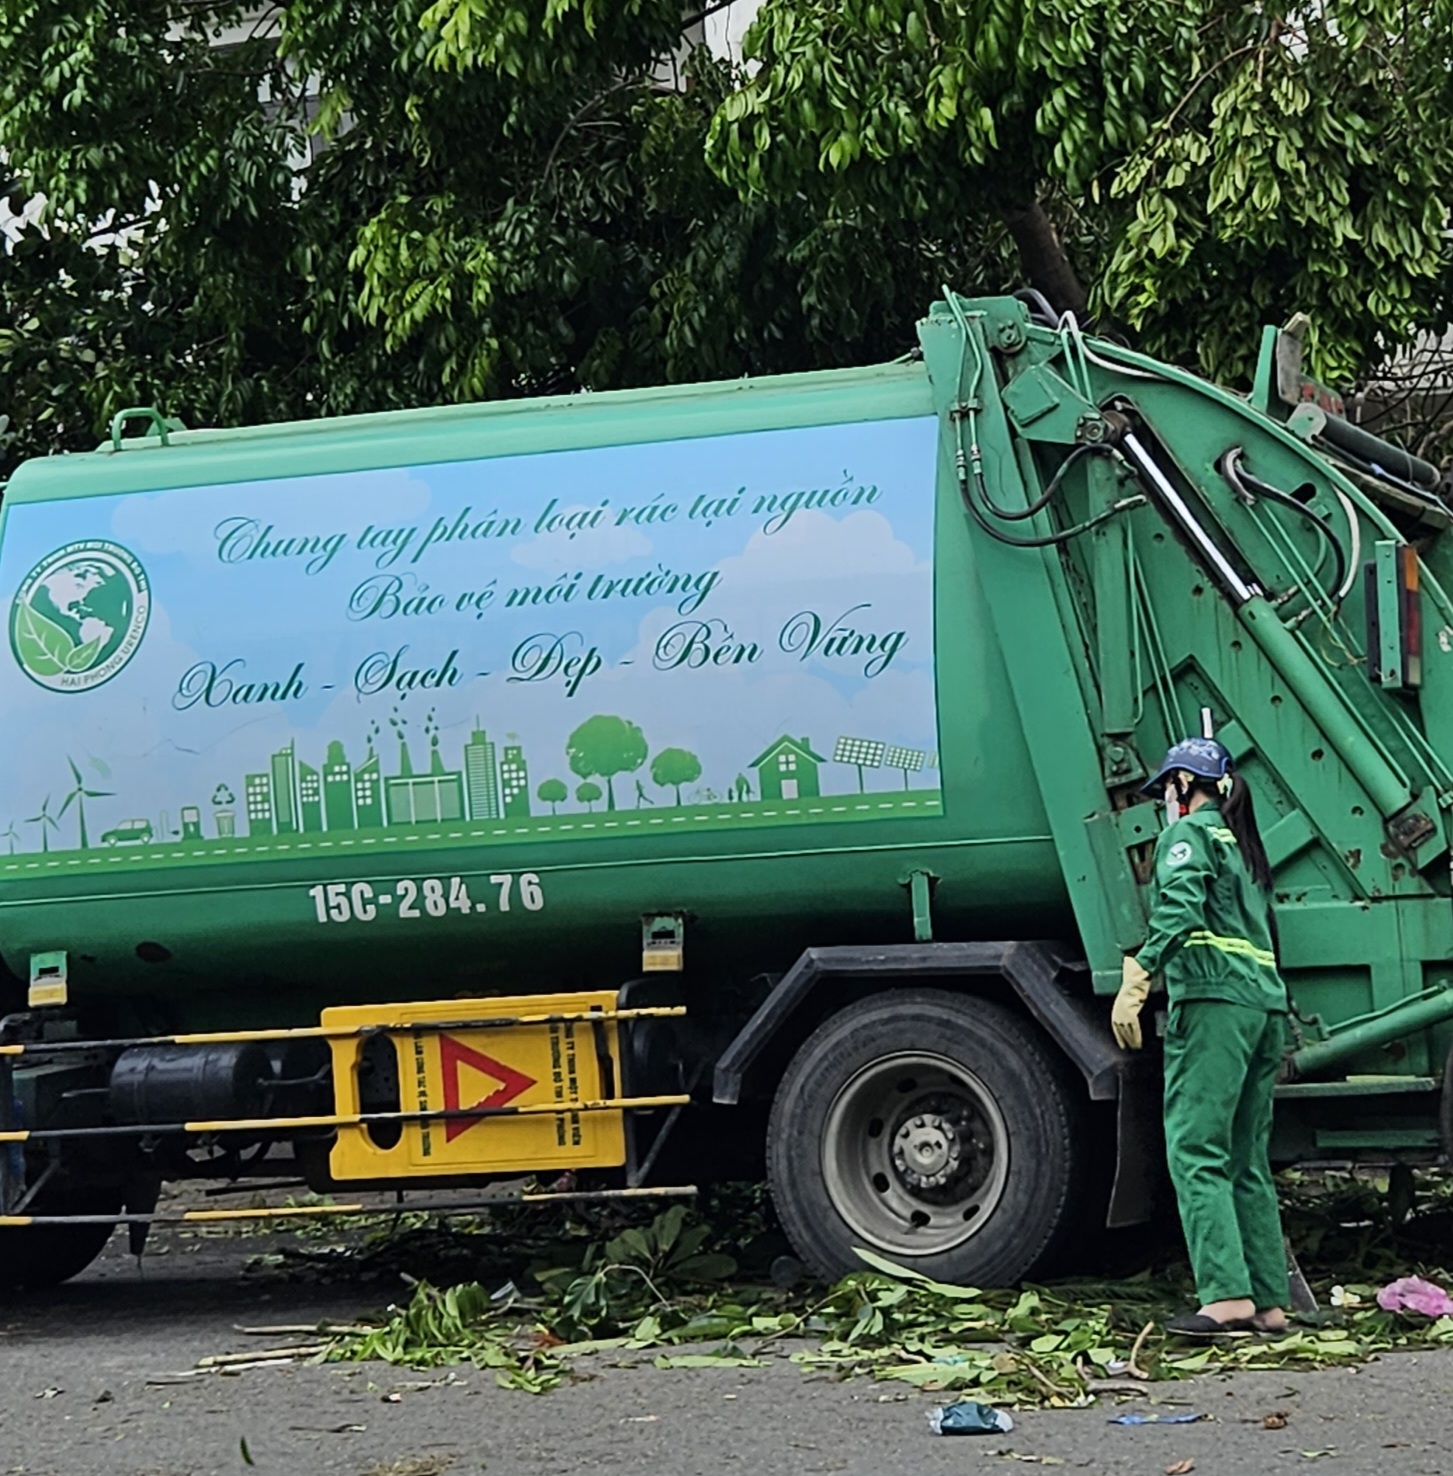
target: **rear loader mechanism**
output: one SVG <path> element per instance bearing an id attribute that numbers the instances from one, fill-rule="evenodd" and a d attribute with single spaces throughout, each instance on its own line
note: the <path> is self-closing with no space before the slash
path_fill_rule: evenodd
<path id="1" fill-rule="evenodd" d="M 1009 299 L 963 305 L 950 296 L 924 327 L 925 354 L 953 434 L 955 472 L 965 509 L 983 536 L 979 566 L 1005 649 L 1019 653 L 1009 673 L 1068 877 L 1082 941 L 1100 993 L 1115 989 L 1120 955 L 1137 947 L 1144 921 L 1140 885 L 1157 818 L 1133 799 L 1146 756 L 1210 721 L 1255 787 L 1274 870 L 1282 962 L 1301 1016 L 1279 1120 L 1283 1152 L 1427 1150 L 1442 1146 L 1433 1117 L 1453 1016 L 1453 906 L 1450 902 L 1448 812 L 1453 793 L 1453 603 L 1448 599 L 1447 484 L 1440 471 L 1339 418 L 1340 401 L 1301 374 L 1299 339 L 1269 329 L 1251 401 L 1078 331 L 1072 319 L 1041 323 Z M 1026 630 L 1024 584 L 1032 578 L 1055 615 Z"/>

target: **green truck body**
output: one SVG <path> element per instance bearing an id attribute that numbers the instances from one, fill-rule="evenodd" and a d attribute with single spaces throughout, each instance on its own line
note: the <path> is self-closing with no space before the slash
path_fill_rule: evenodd
<path id="1" fill-rule="evenodd" d="M 958 1280 L 1012 1278 L 1044 1264 L 1093 1222 L 1134 1223 L 1156 1202 L 1156 1054 L 1127 1058 L 1110 1042 L 1106 999 L 1143 934 L 1146 866 L 1161 817 L 1137 790 L 1169 740 L 1212 728 L 1252 782 L 1274 873 L 1281 959 L 1298 1011 L 1278 1127 L 1284 1157 L 1441 1152 L 1453 983 L 1449 808 L 1453 792 L 1453 580 L 1438 472 L 1344 422 L 1336 399 L 1300 374 L 1295 340 L 1270 331 L 1249 399 L 1045 319 L 1020 300 L 946 298 L 921 325 L 922 355 L 875 369 L 225 431 L 186 432 L 155 417 L 146 434 L 19 468 L 0 508 L 0 590 L 10 638 L 0 657 L 0 950 L 15 980 L 0 1060 L 0 1133 L 12 1129 L 0 1185 L 16 1281 L 70 1274 L 99 1232 L 47 1221 L 75 1211 L 149 1224 L 146 1184 L 218 1167 L 218 1145 L 260 1144 L 260 1178 L 305 1158 L 282 1091 L 250 1096 L 243 1042 L 176 1046 L 176 1033 L 272 1031 L 269 1071 L 291 1083 L 281 1039 L 333 1007 L 606 990 L 687 1014 L 620 1023 L 621 1090 L 655 1102 L 602 1186 L 649 1187 L 676 1155 L 698 1180 L 762 1155 L 787 1231 L 817 1270 L 841 1269 L 863 1242 Z M 169 1107 L 166 1153 L 146 1147 L 144 1100 Z M 409 1100 L 386 1071 L 372 1100 L 395 1112 Z M 505 1176 L 420 1170 L 420 1185 Z M 231 1115 L 253 1122 L 245 1134 L 192 1123 Z M 100 1161 L 92 1132 L 128 1145 Z"/>
<path id="2" fill-rule="evenodd" d="M 4 677 L 5 812 L 18 835 L 0 855 L 0 947 L 20 975 L 32 953 L 66 948 L 77 999 L 167 1005 L 152 1027 L 192 1028 L 226 996 L 217 1020 L 236 1024 L 239 995 L 259 1021 L 302 1021 L 337 999 L 392 998 L 421 958 L 445 993 L 568 984 L 638 972 L 643 912 L 693 912 L 692 963 L 785 967 L 813 941 L 911 937 L 901 878 L 909 864 L 932 866 L 957 933 L 1006 908 L 1038 920 L 1065 895 L 1003 670 L 974 581 L 934 576 L 970 558 L 949 483 L 937 531 L 935 406 L 922 365 L 792 379 L 382 416 L 344 423 L 169 435 L 169 443 L 26 464 L 7 490 L 0 536 L 7 589 L 43 586 L 58 555 L 62 569 L 129 556 L 146 575 L 151 617 L 131 659 L 115 676 L 85 688 L 90 672 L 33 680 L 11 650 Z M 593 716 L 627 720 L 643 737 L 614 775 L 572 770 L 569 737 Z M 497 873 L 538 877 L 544 906 L 499 912 Z M 443 913 L 398 892 L 442 877 Z M 341 882 L 351 898 L 341 920 L 309 890 Z M 865 768 L 839 759 L 841 741 L 863 743 Z M 511 792 L 506 753 L 515 748 L 526 785 Z M 540 532 L 543 521 L 598 518 L 593 526 Z M 453 878 L 469 892 L 471 911 L 449 903 Z M 200 835 L 182 834 L 186 807 L 199 811 Z"/>

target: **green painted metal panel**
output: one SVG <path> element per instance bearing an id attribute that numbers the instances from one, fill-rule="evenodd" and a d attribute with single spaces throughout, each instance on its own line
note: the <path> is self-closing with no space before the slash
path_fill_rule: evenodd
<path id="1" fill-rule="evenodd" d="M 1315 1144 L 1320 1150 L 1411 1150 L 1434 1149 L 1440 1147 L 1440 1138 L 1436 1129 L 1423 1127 L 1381 1129 L 1318 1129 L 1315 1134 Z"/>
<path id="2" fill-rule="evenodd" d="M 1438 1091 L 1440 1082 L 1432 1077 L 1387 1075 L 1351 1077 L 1337 1081 L 1284 1083 L 1277 1086 L 1275 1094 L 1278 1099 L 1294 1100 L 1372 1097 L 1391 1095 L 1406 1095 Z"/>

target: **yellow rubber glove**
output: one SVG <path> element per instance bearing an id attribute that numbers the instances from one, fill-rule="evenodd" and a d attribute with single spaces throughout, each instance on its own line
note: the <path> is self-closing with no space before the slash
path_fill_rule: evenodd
<path id="1" fill-rule="evenodd" d="M 1133 956 L 1126 956 L 1123 963 L 1121 987 L 1116 996 L 1111 1016 L 1112 1030 L 1119 1045 L 1124 1049 L 1138 1050 L 1142 1048 L 1143 1042 L 1140 1020 L 1140 1013 L 1152 988 L 1151 977 Z"/>

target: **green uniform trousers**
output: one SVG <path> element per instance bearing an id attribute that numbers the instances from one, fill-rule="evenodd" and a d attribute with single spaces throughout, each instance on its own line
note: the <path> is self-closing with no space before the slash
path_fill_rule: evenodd
<path id="1" fill-rule="evenodd" d="M 1202 1304 L 1250 1297 L 1258 1309 L 1287 1306 L 1289 1297 L 1288 1275 L 1278 1203 L 1268 1160 L 1275 1080 L 1284 1050 L 1285 1015 L 1212 998 L 1172 1002 L 1164 1044 L 1166 1149 L 1197 1289 Z"/>

